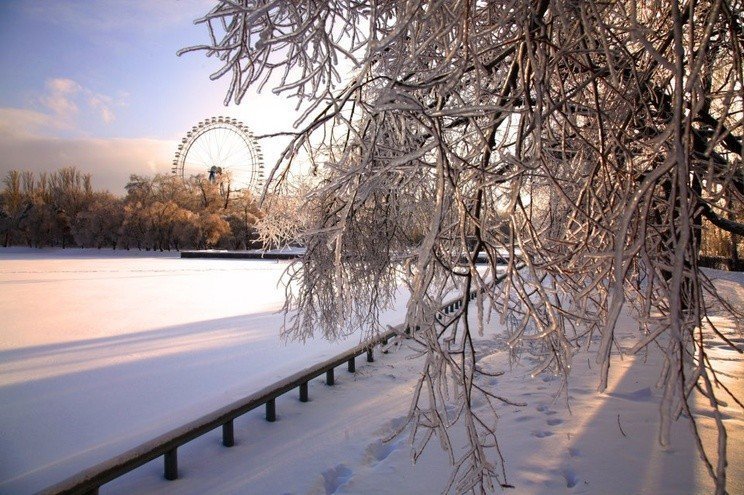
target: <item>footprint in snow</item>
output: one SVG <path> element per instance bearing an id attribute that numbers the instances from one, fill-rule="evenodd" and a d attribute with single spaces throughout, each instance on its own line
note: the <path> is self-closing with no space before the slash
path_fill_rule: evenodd
<path id="1" fill-rule="evenodd" d="M 582 395 L 589 395 L 593 393 L 593 391 L 587 388 L 580 388 L 576 387 L 578 388 L 571 388 L 570 391 L 572 393 Z"/>
<path id="2" fill-rule="evenodd" d="M 568 468 L 563 471 L 563 476 L 566 482 L 566 487 L 571 488 L 575 487 L 579 482 L 580 480 L 576 474 L 572 469 Z"/>
<path id="3" fill-rule="evenodd" d="M 399 417 L 391 419 L 389 423 L 391 429 L 396 430 L 400 428 L 406 424 L 408 418 L 405 416 L 401 416 Z"/>
<path id="4" fill-rule="evenodd" d="M 549 406 L 545 405 L 540 405 L 536 407 L 537 411 L 541 412 L 546 415 L 550 416 L 558 413 L 554 410 L 550 409 Z"/>
<path id="5" fill-rule="evenodd" d="M 703 416 L 716 419 L 715 418 L 716 416 L 714 412 L 709 410 L 699 410 L 696 415 Z M 727 412 L 720 411 L 721 417 L 724 420 L 729 420 L 735 418 L 731 415 L 726 413 Z"/>
<path id="6" fill-rule="evenodd" d="M 343 464 L 340 464 L 335 467 L 327 470 L 322 473 L 326 495 L 332 495 L 354 475 L 353 471 L 347 466 Z"/>
<path id="7" fill-rule="evenodd" d="M 378 440 L 368 446 L 365 450 L 365 459 L 367 464 L 373 466 L 386 459 L 391 454 L 400 447 L 403 441 L 399 439 L 388 442 L 383 442 L 382 440 Z"/>
<path id="8" fill-rule="evenodd" d="M 531 435 L 537 438 L 543 438 L 548 437 L 553 435 L 553 432 L 549 431 L 534 431 Z"/>
<path id="9" fill-rule="evenodd" d="M 715 344 L 711 346 L 712 348 L 722 350 L 722 351 L 737 352 L 737 350 L 726 343 L 721 343 L 719 344 Z M 737 348 L 741 348 L 742 343 L 737 343 Z"/>
<path id="10" fill-rule="evenodd" d="M 609 394 L 610 396 L 627 400 L 637 402 L 642 402 L 649 401 L 653 399 L 653 395 L 650 387 L 646 387 L 629 393 L 619 393 L 617 392 Z"/>
<path id="11" fill-rule="evenodd" d="M 392 439 L 397 435 L 402 433 L 407 427 L 407 416 L 401 416 L 392 419 L 385 423 L 381 426 L 375 432 L 375 436 L 380 437 L 383 439 Z"/>
<path id="12" fill-rule="evenodd" d="M 558 418 L 551 418 L 546 421 L 549 426 L 555 426 L 560 424 L 563 423 L 563 420 Z"/>

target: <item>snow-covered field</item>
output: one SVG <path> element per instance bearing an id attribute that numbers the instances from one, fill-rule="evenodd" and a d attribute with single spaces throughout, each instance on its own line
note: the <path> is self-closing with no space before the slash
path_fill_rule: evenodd
<path id="1" fill-rule="evenodd" d="M 277 286 L 285 262 L 236 260 L 182 260 L 166 253 L 0 250 L 0 494 L 31 493 L 320 360 L 358 343 L 358 338 L 334 344 L 315 340 L 303 345 L 282 343 L 278 337 L 283 290 Z M 179 448 L 180 480 L 164 481 L 160 459 L 104 486 L 101 493 L 439 493 L 450 473 L 446 457 L 433 442 L 416 466 L 412 466 L 406 436 L 383 442 L 403 420 L 420 365 L 405 348 L 366 364 L 360 359 L 354 376 L 339 368 L 335 387 L 326 387 L 320 378 L 310 384 L 311 403 L 299 403 L 295 391 L 277 399 L 278 422 L 267 423 L 258 409 L 235 421 L 236 446 L 222 448 L 218 430 Z M 529 377 L 527 366 L 510 368 L 493 339 L 480 341 L 484 365 L 508 372 L 491 383 L 498 393 L 527 404 L 501 407 L 499 425 L 508 478 L 518 494 L 710 493 L 711 485 L 699 459 L 687 422 L 675 423 L 671 446 L 661 447 L 657 441 L 659 392 L 655 388 L 661 357 L 656 355 L 618 358 L 613 365 L 609 392 L 597 395 L 595 369 L 589 355 L 576 355 L 568 401 L 555 397 L 560 382 L 549 376 Z M 729 493 L 744 493 L 744 416 L 731 400 L 725 411 L 730 440 Z M 741 354 L 717 347 L 710 351 L 726 372 L 726 384 L 744 393 Z M 723 278 L 716 283 L 740 307 L 744 302 L 744 276 L 711 272 Z M 732 338 L 743 341 L 734 321 L 717 322 Z M 702 428 L 707 442 L 713 441 L 712 420 Z M 628 317 L 620 329 L 630 332 L 634 325 Z M 398 323 L 401 313 L 390 312 L 389 323 Z"/>
<path id="2" fill-rule="evenodd" d="M 278 338 L 284 291 L 278 284 L 287 262 L 240 260 L 183 260 L 172 254 L 70 250 L 36 251 L 13 249 L 0 251 L 0 316 L 0 493 L 27 493 L 41 488 L 243 396 L 359 343 L 357 338 L 332 344 L 322 340 L 285 344 Z"/>

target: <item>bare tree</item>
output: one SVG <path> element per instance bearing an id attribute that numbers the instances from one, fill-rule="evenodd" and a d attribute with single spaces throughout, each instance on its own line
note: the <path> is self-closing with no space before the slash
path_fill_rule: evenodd
<path id="1" fill-rule="evenodd" d="M 116 248 L 120 240 L 120 229 L 124 220 L 123 201 L 108 192 L 91 193 L 91 201 L 83 211 L 77 213 L 72 226 L 72 234 L 77 245 L 81 247 L 94 247 L 99 249 L 105 247 Z"/>
<path id="2" fill-rule="evenodd" d="M 3 189 L 0 193 L 0 232 L 3 236 L 3 247 L 9 247 L 14 231 L 17 231 L 20 223 L 28 213 L 31 205 L 24 196 L 21 190 L 21 173 L 16 170 L 11 170 L 2 178 Z"/>
<path id="3" fill-rule="evenodd" d="M 492 403 L 504 400 L 480 383 L 471 321 L 483 321 L 489 304 L 509 323 L 511 344 L 534 342 L 543 350 L 536 371 L 551 370 L 568 376 L 574 350 L 599 334 L 600 391 L 607 387 L 616 322 L 623 307 L 633 307 L 642 326 L 635 352 L 653 343 L 664 349 L 661 441 L 668 439 L 670 421 L 684 413 L 696 424 L 688 403 L 695 388 L 709 398 L 720 434 L 715 455 L 698 446 L 719 493 L 725 493 L 726 433 L 720 413 L 716 373 L 706 356 L 706 344 L 719 339 L 736 348 L 707 318 L 715 288 L 697 266 L 702 217 L 728 232 L 743 236 L 744 226 L 729 217 L 719 198 L 741 203 L 744 193 L 742 162 L 744 95 L 742 1 L 629 0 L 614 2 L 547 0 L 488 2 L 476 0 L 423 1 L 407 0 L 222 0 L 198 22 L 208 27 L 211 43 L 184 49 L 218 57 L 224 64 L 212 77 L 231 76 L 226 100 L 239 103 L 251 86 L 269 84 L 274 92 L 296 97 L 304 107 L 291 141 L 271 175 L 279 185 L 303 149 L 322 180 L 312 193 L 317 215 L 307 238 L 307 257 L 294 276 L 301 289 L 289 302 L 299 309 L 285 331 L 300 337 L 319 330 L 328 336 L 374 326 L 401 273 L 412 291 L 406 321 L 427 360 L 410 414 L 422 447 L 434 432 L 446 447 L 451 419 L 444 405 L 455 402 L 456 419 L 466 426 L 471 447 L 462 458 L 451 457 L 455 468 L 450 487 L 458 491 L 489 491 L 506 482 L 493 422 L 470 407 L 477 395 Z M 464 295 L 479 289 L 475 316 L 466 301 L 454 319 L 438 320 L 434 312 L 453 285 Z M 504 283 L 492 285 L 501 257 L 508 259 Z M 474 262 L 479 252 L 488 256 L 490 271 L 476 270 Z M 355 68 L 347 79 L 338 72 L 342 63 Z"/>
<path id="4" fill-rule="evenodd" d="M 256 223 L 258 238 L 266 248 L 281 248 L 293 243 L 302 243 L 302 236 L 310 228 L 315 209 L 308 199 L 312 186 L 309 181 L 305 180 L 298 183 L 285 184 L 282 191 L 266 195 L 263 199 L 262 204 L 263 217 Z"/>

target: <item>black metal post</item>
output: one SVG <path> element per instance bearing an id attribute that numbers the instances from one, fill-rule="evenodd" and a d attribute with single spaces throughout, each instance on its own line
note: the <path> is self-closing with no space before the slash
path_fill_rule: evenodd
<path id="1" fill-rule="evenodd" d="M 170 480 L 176 480 L 178 476 L 177 447 L 164 454 L 164 475 L 165 479 Z"/>
<path id="2" fill-rule="evenodd" d="M 332 368 L 326 372 L 326 384 L 330 386 L 334 385 L 334 369 Z"/>
<path id="3" fill-rule="evenodd" d="M 272 399 L 266 402 L 266 420 L 270 422 L 272 422 L 276 421 L 275 399 Z"/>
<path id="4" fill-rule="evenodd" d="M 222 425 L 222 442 L 225 447 L 230 447 L 234 446 L 234 429 L 233 420 L 230 420 Z"/>
<path id="5" fill-rule="evenodd" d="M 355 357 L 352 357 L 348 362 L 348 372 L 353 373 L 355 372 Z"/>
<path id="6" fill-rule="evenodd" d="M 369 348 L 367 351 L 367 357 L 366 355 L 367 362 L 374 362 L 373 348 Z"/>
<path id="7" fill-rule="evenodd" d="M 308 393 L 308 384 L 309 383 L 305 382 L 301 384 L 300 385 L 300 395 L 299 400 L 302 402 L 308 402 L 309 398 Z"/>

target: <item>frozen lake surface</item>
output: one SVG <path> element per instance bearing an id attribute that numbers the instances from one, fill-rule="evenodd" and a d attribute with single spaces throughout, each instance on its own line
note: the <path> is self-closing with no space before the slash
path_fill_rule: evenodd
<path id="1" fill-rule="evenodd" d="M 333 343 L 312 339 L 305 344 L 281 342 L 279 335 L 285 291 L 279 282 L 288 262 L 241 260 L 179 260 L 178 254 L 67 250 L 39 251 L 12 249 L 0 251 L 0 273 L 2 326 L 0 333 L 0 426 L 3 435 L 0 453 L 0 493 L 36 490 L 260 388 L 359 343 L 359 338 Z"/>

